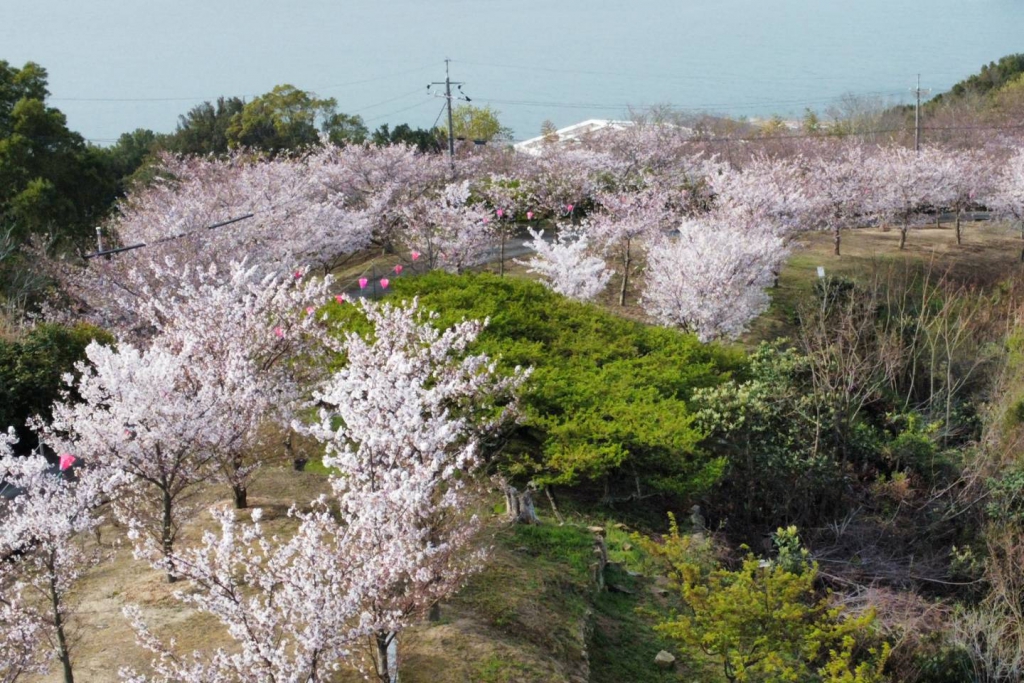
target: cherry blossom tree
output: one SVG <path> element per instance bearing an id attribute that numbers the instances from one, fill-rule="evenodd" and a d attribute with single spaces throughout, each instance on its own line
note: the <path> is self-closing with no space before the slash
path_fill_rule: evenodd
<path id="1" fill-rule="evenodd" d="M 431 323 L 432 316 L 422 316 L 415 301 L 406 308 L 385 304 L 378 306 L 362 301 L 363 309 L 374 330 L 371 338 L 348 332 L 343 343 L 347 365 L 331 378 L 317 397 L 323 408 L 313 434 L 327 445 L 325 464 L 343 473 L 330 481 L 357 548 L 369 549 L 382 578 L 377 591 L 364 605 L 375 625 L 376 665 L 381 682 L 394 680 L 388 656 L 397 635 L 416 616 L 461 585 L 467 574 L 478 569 L 482 554 L 470 548 L 479 520 L 465 515 L 471 501 L 469 478 L 483 462 L 485 441 L 516 416 L 515 392 L 528 375 L 519 369 L 506 378 L 497 373 L 494 361 L 483 355 L 466 355 L 467 348 L 477 337 L 484 324 L 467 321 L 440 332 Z"/>
<path id="2" fill-rule="evenodd" d="M 582 301 L 591 301 L 604 290 L 613 273 L 606 268 L 605 260 L 590 254 L 590 244 L 585 225 L 576 226 L 559 223 L 557 237 L 553 243 L 544 240 L 544 231 L 528 230 L 533 239 L 528 245 L 536 255 L 523 262 L 530 272 L 538 274 L 546 286 L 563 296 Z"/>
<path id="3" fill-rule="evenodd" d="M 77 537 L 95 528 L 101 520 L 93 511 L 118 483 L 117 474 L 94 468 L 80 469 L 73 480 L 67 480 L 58 472 L 53 472 L 43 456 L 15 457 L 4 445 L 0 461 L 0 482 L 18 493 L 10 499 L 0 499 L 0 559 L 0 681 L 16 681 L 22 674 L 45 672 L 54 657 L 61 663 L 64 683 L 74 682 L 69 624 L 76 608 L 71 593 L 76 582 L 98 559 L 96 554 L 85 551 Z"/>
<path id="4" fill-rule="evenodd" d="M 137 683 L 262 683 L 266 681 L 308 682 L 326 680 L 352 658 L 352 648 L 375 628 L 363 606 L 385 578 L 375 574 L 350 542 L 350 531 L 334 519 L 325 500 L 319 499 L 308 513 L 289 512 L 299 523 L 298 532 L 286 541 L 267 537 L 260 524 L 261 510 L 254 510 L 252 525 L 239 525 L 229 511 L 215 511 L 221 533 L 205 532 L 200 546 L 174 554 L 176 571 L 191 582 L 192 590 L 175 592 L 176 597 L 196 610 L 217 618 L 238 646 L 230 650 L 200 651 L 182 655 L 154 636 L 136 605 L 124 609 L 140 644 L 155 654 L 151 676 L 126 668 L 120 671 L 121 680 Z"/>
<path id="5" fill-rule="evenodd" d="M 657 178 L 662 187 L 681 188 L 687 186 L 696 178 L 704 175 L 699 156 L 693 155 L 690 142 L 692 130 L 669 121 L 647 116 L 638 116 L 633 119 L 632 124 L 623 128 L 606 128 L 589 137 L 584 144 L 590 149 L 607 153 L 622 165 L 618 177 L 641 178 Z"/>
<path id="6" fill-rule="evenodd" d="M 745 330 L 750 321 L 767 309 L 770 301 L 764 290 L 772 283 L 775 270 L 785 257 L 786 249 L 780 237 L 763 226 L 737 221 L 734 215 L 684 219 L 679 227 L 678 236 L 658 236 L 649 247 L 641 302 L 659 323 L 694 331 L 703 342 L 719 337 L 735 338 Z"/>
<path id="7" fill-rule="evenodd" d="M 595 241 L 605 253 L 613 255 L 618 263 L 618 269 L 621 274 L 619 306 L 625 305 L 630 276 L 636 269 L 637 247 L 669 227 L 672 215 L 667 205 L 668 198 L 665 193 L 656 187 L 648 187 L 635 192 L 603 193 L 596 198 L 603 209 L 592 217 L 590 231 Z"/>
<path id="8" fill-rule="evenodd" d="M 343 191 L 346 185 L 333 176 L 351 171 L 330 166 L 335 150 L 329 147 L 302 159 L 261 159 L 237 153 L 224 160 L 163 156 L 159 180 L 129 195 L 120 205 L 117 216 L 107 228 L 107 246 L 146 244 L 143 248 L 122 252 L 110 258 L 92 258 L 84 267 L 77 261 L 46 261 L 48 272 L 61 282 L 72 303 L 71 314 L 124 334 L 146 332 L 137 312 L 146 296 L 172 296 L 180 288 L 197 284 L 180 278 L 197 275 L 213 263 L 227 273 L 229 263 L 242 260 L 268 274 L 288 275 L 299 267 L 327 272 L 370 245 L 373 228 L 369 206 L 354 207 Z M 250 218 L 209 230 L 215 223 L 252 214 Z"/>
<path id="9" fill-rule="evenodd" d="M 374 243 L 390 252 L 404 225 L 404 208 L 419 197 L 434 193 L 450 182 L 448 165 L 441 155 L 418 153 L 415 148 L 407 145 L 389 145 L 380 147 L 372 145 L 351 145 L 341 148 L 326 145 L 310 162 L 321 168 L 325 186 L 345 199 L 346 205 L 364 211 L 369 221 Z"/>
<path id="10" fill-rule="evenodd" d="M 777 159 L 762 154 L 754 157 L 741 169 L 726 168 L 709 178 L 710 189 L 715 194 L 719 210 L 727 213 L 744 214 L 748 220 L 753 220 L 772 225 L 783 234 L 809 227 L 810 203 L 808 199 L 804 174 L 799 160 Z"/>
<path id="11" fill-rule="evenodd" d="M 157 655 L 151 677 L 124 670 L 123 680 L 195 683 L 322 680 L 346 661 L 384 682 L 397 681 L 397 634 L 435 602 L 452 592 L 480 563 L 483 552 L 472 547 L 479 520 L 467 512 L 473 499 L 469 480 L 483 462 L 485 442 L 517 414 L 515 392 L 528 374 L 519 370 L 509 377 L 498 376 L 491 358 L 465 353 L 483 325 L 469 321 L 440 332 L 414 303 L 406 308 L 364 301 L 360 303 L 374 331 L 367 337 L 349 332 L 342 341 L 347 364 L 326 382 L 316 401 L 323 407 L 311 432 L 326 443 L 331 486 L 338 505 L 336 516 L 325 498 L 317 499 L 308 513 L 292 512 L 299 531 L 286 541 L 266 538 L 255 513 L 255 524 L 240 529 L 231 514 L 219 513 L 220 533 L 207 532 L 199 549 L 174 552 L 175 571 L 192 581 L 196 589 L 178 596 L 194 607 L 219 619 L 239 646 L 233 650 L 180 655 L 151 635 L 137 609 L 128 611 L 141 642 Z M 374 653 L 369 662 L 358 658 L 355 644 L 370 637 Z M 164 561 L 158 548 L 150 547 L 149 556 L 159 564 Z"/>
<path id="12" fill-rule="evenodd" d="M 120 205 L 111 229 L 122 244 L 148 243 L 199 230 L 190 244 L 200 263 L 245 259 L 272 268 L 290 268 L 295 263 L 304 263 L 328 272 L 371 243 L 372 222 L 364 209 L 350 209 L 346 195 L 334 188 L 333 148 L 325 148 L 299 160 L 285 157 L 267 159 L 239 151 L 224 159 L 163 155 L 157 180 L 128 195 Z M 220 228 L 204 230 L 207 226 L 252 213 L 252 218 Z"/>
<path id="13" fill-rule="evenodd" d="M 817 223 L 833 234 L 834 255 L 839 256 L 841 252 L 841 230 L 857 218 L 868 213 L 870 205 L 863 147 L 853 144 L 842 144 L 816 149 L 816 153 L 805 161 L 806 169 L 803 175 L 806 185 L 805 195 L 809 202 L 809 228 Z"/>
<path id="14" fill-rule="evenodd" d="M 911 222 L 914 217 L 930 206 L 935 193 L 935 173 L 929 160 L 930 154 L 918 154 L 914 150 L 893 146 L 880 148 L 867 158 L 866 169 L 871 180 L 870 192 L 873 198 L 873 212 L 885 220 L 898 221 L 900 232 L 899 250 L 904 250 Z"/>
<path id="15" fill-rule="evenodd" d="M 933 196 L 932 201 L 938 207 L 947 208 L 955 213 L 955 237 L 958 245 L 962 243 L 962 216 L 965 211 L 980 204 L 983 198 L 990 196 L 996 183 L 996 167 L 991 158 L 984 150 L 974 149 L 930 149 L 928 153 L 927 163 L 931 165 L 934 176 Z"/>
<path id="16" fill-rule="evenodd" d="M 1021 231 L 1021 239 L 1024 240 L 1024 148 L 1017 148 L 1004 164 L 994 184 L 989 202 L 990 206 L 996 213 L 1004 218 L 1018 223 Z M 1024 248 L 1022 248 L 1020 261 L 1024 262 Z"/>
<path id="17" fill-rule="evenodd" d="M 567 206 L 584 206 L 593 203 L 598 192 L 608 187 L 610 180 L 616 178 L 624 168 L 624 164 L 608 153 L 577 147 L 566 147 L 556 146 L 546 150 L 534 162 L 527 183 L 529 190 L 536 199 L 538 207 L 550 216 L 557 218 L 567 215 Z"/>
<path id="18" fill-rule="evenodd" d="M 116 349 L 93 342 L 86 349 L 87 361 L 76 365 L 81 376 L 74 387 L 82 400 L 55 402 L 51 424 L 38 426 L 51 446 L 72 454 L 80 454 L 104 469 L 125 474 L 127 480 L 113 500 L 114 513 L 128 526 L 138 546 L 155 541 L 167 561 L 164 567 L 169 581 L 177 580 L 171 560 L 174 542 L 188 511 L 188 498 L 206 476 L 217 449 L 213 447 L 222 425 L 238 407 L 225 402 L 217 385 L 201 380 L 200 348 L 189 345 L 173 350 L 157 345 L 143 351 L 123 342 Z"/>
<path id="19" fill-rule="evenodd" d="M 27 674 L 45 672 L 52 653 L 41 652 L 40 643 L 44 638 L 43 616 L 30 605 L 25 595 L 30 589 L 24 582 L 16 579 L 13 564 L 24 551 L 22 539 L 17 539 L 15 547 L 0 554 L 0 636 L 0 683 L 13 683 Z M 12 431 L 8 433 L 0 432 L 0 468 L 6 469 L 12 458 L 11 445 L 17 441 Z M 0 477 L 0 493 L 7 493 L 14 490 L 14 485 Z M 0 502 L 0 509 L 5 510 L 10 504 Z M 6 534 L 0 537 L 6 539 Z"/>
<path id="20" fill-rule="evenodd" d="M 525 218 L 532 219 L 533 213 L 529 208 L 537 203 L 524 182 L 518 179 L 507 176 L 490 174 L 473 188 L 473 193 L 485 201 L 493 211 L 493 219 L 490 223 L 491 230 L 499 240 L 499 274 L 504 276 L 505 247 L 507 241 L 514 233 L 517 219 Z"/>
<path id="21" fill-rule="evenodd" d="M 470 194 L 469 181 L 449 184 L 438 196 L 422 197 L 406 206 L 402 211 L 405 226 L 404 239 L 410 249 L 418 252 L 427 268 L 442 268 L 450 272 L 460 272 L 467 268 L 484 262 L 491 239 L 489 228 L 490 217 L 487 208 L 479 204 L 469 204 Z"/>
<path id="22" fill-rule="evenodd" d="M 236 506 L 246 508 L 248 484 L 260 464 L 257 455 L 262 426 L 272 421 L 289 426 L 303 400 L 309 397 L 303 392 L 321 378 L 332 337 L 318 318 L 319 309 L 333 299 L 330 291 L 332 278 L 310 278 L 301 269 L 287 275 L 261 274 L 259 267 L 235 262 L 224 268 L 208 267 L 194 276 L 181 278 L 183 286 L 171 295 L 146 297 L 141 313 L 160 333 L 159 343 L 176 352 L 190 347 L 195 379 L 219 394 L 222 402 L 233 409 L 221 412 L 218 428 L 205 433 L 213 439 L 201 448 L 212 453 L 220 478 L 231 486 Z"/>

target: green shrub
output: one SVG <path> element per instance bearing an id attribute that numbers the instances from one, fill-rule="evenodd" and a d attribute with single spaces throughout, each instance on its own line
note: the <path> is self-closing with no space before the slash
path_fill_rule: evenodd
<path id="1" fill-rule="evenodd" d="M 104 343 L 113 343 L 113 337 L 98 327 L 82 324 L 69 327 L 47 323 L 36 326 L 18 340 L 0 340 L 0 428 L 15 427 L 21 439 L 21 448 L 34 447 L 35 439 L 25 425 L 27 418 L 38 415 L 49 419 L 51 406 L 65 386 L 62 380 L 64 373 L 73 373 L 75 363 L 85 359 L 85 347 L 94 340 Z"/>
<path id="2" fill-rule="evenodd" d="M 807 359 L 780 339 L 774 343 L 763 343 L 750 355 L 748 372 L 742 380 L 730 380 L 716 387 L 695 391 L 692 403 L 699 429 L 707 435 L 706 446 L 726 456 L 727 470 L 710 503 L 717 517 L 728 518 L 731 524 L 740 527 L 751 526 L 770 529 L 793 520 L 808 519 L 841 502 L 835 493 L 840 487 L 842 473 L 835 458 L 817 434 L 815 419 L 822 411 L 815 405 Z"/>
<path id="3" fill-rule="evenodd" d="M 853 617 L 815 592 L 817 565 L 806 562 L 795 527 L 778 531 L 776 535 L 781 558 L 771 562 L 749 555 L 735 572 L 719 565 L 710 570 L 684 560 L 695 537 L 681 535 L 674 525 L 662 544 L 647 542 L 644 547 L 667 562 L 670 586 L 677 590 L 686 608 L 656 626 L 656 630 L 674 641 L 684 654 L 704 653 L 717 667 L 720 677 L 714 679 L 730 682 L 765 683 L 772 681 L 835 683 L 881 683 L 890 648 L 872 633 L 873 613 Z"/>
<path id="4" fill-rule="evenodd" d="M 396 279 L 392 296 L 408 299 L 417 296 L 424 307 L 439 313 L 438 324 L 445 327 L 465 318 L 490 320 L 473 349 L 498 358 L 502 367 L 531 366 L 534 370 L 523 397 L 524 421 L 513 442 L 505 448 L 501 466 L 510 474 L 542 484 L 599 485 L 610 496 L 645 496 L 654 493 L 689 495 L 702 492 L 717 481 L 724 467 L 724 460 L 707 454 L 699 445 L 704 435 L 695 427 L 688 402 L 695 389 L 717 386 L 742 364 L 742 355 L 713 345 L 700 344 L 694 336 L 622 319 L 593 306 L 568 300 L 531 281 L 483 274 L 455 275 L 435 272 L 420 277 Z M 352 316 L 340 307 L 330 306 L 331 315 Z"/>

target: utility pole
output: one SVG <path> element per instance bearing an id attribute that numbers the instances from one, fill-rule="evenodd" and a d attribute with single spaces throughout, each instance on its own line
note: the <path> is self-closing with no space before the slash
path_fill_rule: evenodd
<path id="1" fill-rule="evenodd" d="M 445 58 L 446 72 L 446 77 L 444 82 L 433 82 L 427 86 L 428 91 L 432 85 L 445 85 L 445 91 L 443 95 L 435 95 L 446 99 L 448 126 L 448 144 L 449 158 L 452 170 L 454 170 L 454 140 L 453 117 L 453 109 L 452 105 L 453 97 L 451 89 L 451 85 L 457 85 L 460 91 L 462 82 L 451 82 L 450 77 L 449 67 L 451 59 Z M 466 101 L 472 101 L 467 97 L 460 98 Z"/>

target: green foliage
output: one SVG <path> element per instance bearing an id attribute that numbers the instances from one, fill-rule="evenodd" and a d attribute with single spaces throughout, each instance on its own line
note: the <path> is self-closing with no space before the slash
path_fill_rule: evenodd
<path id="1" fill-rule="evenodd" d="M 1000 88 L 1005 84 L 1024 73 L 1024 54 L 1012 54 L 981 67 L 980 71 L 964 80 L 957 83 L 946 93 L 940 94 L 933 98 L 929 104 L 949 103 L 964 99 L 971 95 L 985 95 Z"/>
<path id="2" fill-rule="evenodd" d="M 779 528 L 772 534 L 772 539 L 777 551 L 777 556 L 775 562 L 778 566 L 788 572 L 795 574 L 801 574 L 811 568 L 809 553 L 802 545 L 796 525 L 783 528 Z"/>
<path id="3" fill-rule="evenodd" d="M 40 324 L 18 340 L 0 340 L 0 428 L 15 427 L 22 440 L 22 446 L 32 446 L 36 442 L 25 426 L 27 418 L 38 415 L 48 419 L 52 403 L 59 398 L 65 386 L 62 380 L 64 373 L 73 373 L 75 363 L 84 359 L 84 348 L 94 340 L 104 343 L 113 343 L 113 337 L 99 328 L 84 324 L 68 327 L 55 324 Z"/>
<path id="4" fill-rule="evenodd" d="M 30 61 L 20 70 L 0 59 L 0 232 L 10 232 L 21 239 L 31 234 L 41 234 L 64 240 L 73 240 L 91 233 L 93 224 L 104 214 L 115 196 L 116 180 L 106 172 L 102 152 L 87 146 L 81 136 L 69 130 L 63 112 L 44 103 L 48 95 L 46 70 Z"/>
<path id="5" fill-rule="evenodd" d="M 989 494 L 986 506 L 986 512 L 990 519 L 996 522 L 1018 524 L 1024 523 L 1024 464 L 1017 463 L 1002 472 L 997 476 L 988 480 L 987 487 Z"/>
<path id="6" fill-rule="evenodd" d="M 337 112 L 337 102 L 334 98 L 319 99 L 313 93 L 301 90 L 289 84 L 275 86 L 271 92 L 255 98 L 232 116 L 226 131 L 228 146 L 232 148 L 245 147 L 273 153 L 298 150 L 319 144 L 319 133 L 323 133 L 335 144 L 359 143 L 366 139 L 367 131 L 360 117 Z"/>
<path id="7" fill-rule="evenodd" d="M 687 402 L 695 389 L 718 385 L 741 360 L 718 346 L 700 344 L 693 336 L 632 322 L 556 295 L 536 282 L 482 274 L 457 276 L 436 272 L 421 277 L 396 279 L 392 286 L 396 297 L 419 297 L 422 305 L 439 313 L 438 325 L 449 325 L 464 318 L 490 319 L 474 348 L 498 358 L 504 367 L 527 366 L 535 368 L 523 395 L 524 421 L 515 441 L 507 447 L 501 465 L 507 472 L 545 484 L 600 484 L 609 495 L 644 496 L 659 493 L 691 495 L 704 491 L 718 480 L 725 462 L 698 447 L 702 437 Z"/>
<path id="8" fill-rule="evenodd" d="M 802 131 L 806 134 L 813 135 L 822 132 L 822 124 L 820 118 L 816 112 L 810 108 L 806 108 L 801 124 Z"/>
<path id="9" fill-rule="evenodd" d="M 241 114 L 245 106 L 244 100 L 236 97 L 219 97 L 215 103 L 205 102 L 194 107 L 187 113 L 180 116 L 175 132 L 167 138 L 165 145 L 168 150 L 177 153 L 203 156 L 213 154 L 225 154 L 229 149 L 228 129 L 234 116 Z"/>
<path id="10" fill-rule="evenodd" d="M 153 165 L 154 153 L 163 147 L 167 136 L 159 135 L 148 129 L 137 129 L 129 133 L 123 133 L 113 146 L 103 149 L 95 149 L 101 156 L 111 177 L 117 179 L 116 192 L 118 196 L 124 195 L 133 183 L 139 182 L 145 183 L 150 181 L 154 174 Z"/>
<path id="11" fill-rule="evenodd" d="M 454 107 L 452 114 L 454 136 L 458 139 L 477 141 L 510 140 L 512 136 L 511 130 L 502 126 L 498 117 L 500 113 L 488 106 L 481 107 L 465 104 Z M 443 126 L 440 130 L 442 139 L 446 139 L 448 134 L 448 126 Z"/>
<path id="12" fill-rule="evenodd" d="M 776 681 L 836 683 L 876 683 L 884 680 L 882 672 L 890 650 L 887 643 L 880 643 L 870 629 L 875 615 L 852 616 L 817 595 L 814 586 L 818 566 L 801 562 L 796 572 L 786 565 L 802 555 L 795 529 L 779 530 L 780 552 L 785 549 L 787 561 L 768 562 L 749 555 L 735 572 L 719 565 L 710 570 L 684 560 L 693 537 L 681 536 L 674 525 L 663 544 L 648 543 L 647 547 L 668 564 L 671 584 L 679 593 L 686 608 L 655 628 L 671 639 L 686 653 L 704 653 L 717 664 L 721 681 L 750 683 Z"/>
<path id="13" fill-rule="evenodd" d="M 854 294 L 856 285 L 854 281 L 846 277 L 831 275 L 815 280 L 813 290 L 815 299 L 828 310 L 832 309 L 837 305 L 847 303 Z"/>
<path id="14" fill-rule="evenodd" d="M 823 503 L 837 503 L 834 492 L 842 474 L 835 460 L 815 439 L 814 419 L 817 415 L 807 360 L 783 340 L 773 343 L 763 343 L 751 354 L 745 380 L 729 380 L 719 386 L 695 391 L 691 403 L 696 415 L 696 427 L 706 435 L 706 447 L 724 455 L 728 464 L 725 477 L 715 493 L 714 510 L 739 526 L 754 524 L 770 527 L 819 512 Z"/>
<path id="15" fill-rule="evenodd" d="M 435 127 L 429 130 L 420 128 L 413 129 L 407 124 L 401 124 L 391 130 L 388 124 L 383 124 L 371 135 L 371 140 L 375 145 L 382 146 L 394 144 L 405 144 L 416 147 L 420 153 L 442 153 L 441 136 L 441 131 Z"/>

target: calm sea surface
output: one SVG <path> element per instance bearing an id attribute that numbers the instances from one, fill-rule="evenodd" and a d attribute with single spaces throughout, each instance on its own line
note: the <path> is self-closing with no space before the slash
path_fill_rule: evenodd
<path id="1" fill-rule="evenodd" d="M 682 109 L 709 110 L 756 117 L 776 113 L 796 117 L 808 107 L 823 110 L 846 93 L 906 102 L 919 72 L 923 87 L 938 92 L 1002 55 L 1024 51 L 1024 0 L 591 0 L 355 0 L 272 2 L 257 0 L 35 0 L 28 2 L 0 1 L 0 58 L 18 65 L 32 59 L 49 69 L 52 101 L 68 115 L 70 126 L 102 144 L 137 126 L 172 131 L 178 115 L 199 102 L 222 94 L 251 96 L 286 82 L 338 99 L 340 110 L 361 115 L 371 128 L 385 122 L 431 126 L 443 103 L 426 92 L 426 83 L 444 79 L 444 57 L 451 57 L 452 76 L 475 104 L 491 104 L 520 139 L 535 136 L 546 118 L 560 127 L 586 119 L 624 117 L 627 105 L 639 107 L 668 103 Z"/>

